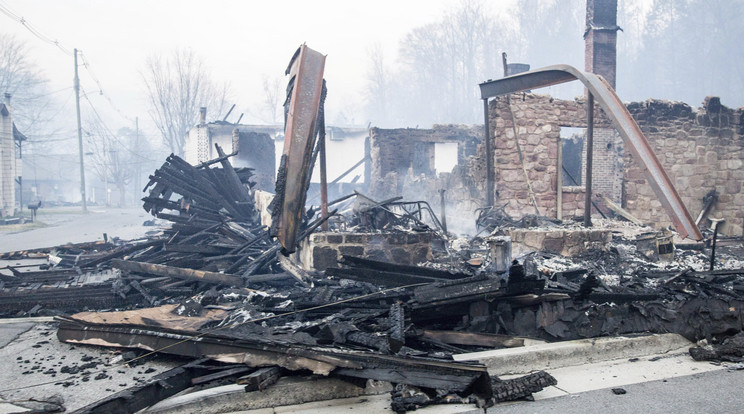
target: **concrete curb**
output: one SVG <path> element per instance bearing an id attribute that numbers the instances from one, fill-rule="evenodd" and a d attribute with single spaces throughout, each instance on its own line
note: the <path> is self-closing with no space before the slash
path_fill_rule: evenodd
<path id="1" fill-rule="evenodd" d="M 624 358 L 640 357 L 655 354 L 661 354 L 686 349 L 694 344 L 678 334 L 653 334 L 639 337 L 604 337 L 535 345 L 517 348 L 513 348 L 454 355 L 456 361 L 474 360 L 486 365 L 490 374 L 494 375 L 523 374 L 538 370 L 565 367 Z"/>
<path id="2" fill-rule="evenodd" d="M 362 388 L 336 378 L 327 378 L 313 377 L 309 378 L 295 377 L 283 377 L 275 384 L 263 391 L 245 392 L 245 385 L 228 385 L 174 396 L 163 400 L 142 412 L 147 414 L 188 413 L 219 413 L 256 410 L 281 406 L 294 406 L 308 402 L 323 401 L 362 396 L 380 393 L 389 393 L 391 388 L 388 383 L 380 383 L 380 387 L 372 387 Z"/>

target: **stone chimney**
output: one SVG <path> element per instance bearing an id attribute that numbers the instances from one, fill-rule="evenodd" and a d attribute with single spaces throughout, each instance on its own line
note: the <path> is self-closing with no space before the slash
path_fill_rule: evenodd
<path id="1" fill-rule="evenodd" d="M 586 27 L 584 35 L 585 43 L 585 71 L 601 75 L 614 89 L 616 85 L 616 47 L 617 31 L 621 30 L 617 25 L 617 0 L 587 0 L 586 13 Z"/>

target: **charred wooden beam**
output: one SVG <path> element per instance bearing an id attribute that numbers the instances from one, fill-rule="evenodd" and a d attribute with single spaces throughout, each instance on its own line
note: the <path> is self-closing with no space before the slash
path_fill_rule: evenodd
<path id="1" fill-rule="evenodd" d="M 530 396 L 532 394 L 540 391 L 549 386 L 557 385 L 557 380 L 545 371 L 539 371 L 521 377 L 507 380 L 502 380 L 492 377 L 493 402 L 511 401 Z"/>
<path id="2" fill-rule="evenodd" d="M 264 367 L 266 368 L 261 368 L 252 373 L 239 378 L 236 383 L 240 385 L 245 385 L 245 392 L 256 391 L 260 391 L 275 383 L 281 376 L 282 372 L 279 367 Z"/>
<path id="3" fill-rule="evenodd" d="M 455 331 L 448 331 L 426 330 L 426 329 L 419 333 L 423 337 L 437 340 L 449 344 L 461 345 L 480 346 L 496 348 L 503 347 L 520 347 L 524 345 L 524 338 L 516 337 L 507 335 L 487 334 L 469 332 Z"/>
<path id="4" fill-rule="evenodd" d="M 57 335 L 61 341 L 71 343 L 101 343 L 130 348 L 141 348 L 171 354 L 195 357 L 206 355 L 215 360 L 231 363 L 241 363 L 257 367 L 274 365 L 293 370 L 307 369 L 317 374 L 327 374 L 333 371 L 344 376 L 381 380 L 458 392 L 473 391 L 487 398 L 491 395 L 490 383 L 486 367 L 482 364 L 414 357 L 404 357 L 367 352 L 342 350 L 331 348 L 288 343 L 264 338 L 257 335 L 248 337 L 244 335 L 238 338 L 216 333 L 205 333 L 195 336 L 196 332 L 141 325 L 110 325 L 90 323 L 70 317 L 57 317 L 60 323 Z"/>
<path id="5" fill-rule="evenodd" d="M 197 377 L 191 379 L 191 385 L 198 385 L 222 379 L 233 377 L 237 377 L 256 370 L 255 368 L 244 366 L 239 366 L 235 367 L 221 370 L 218 372 L 213 373 Z"/>
<path id="6" fill-rule="evenodd" d="M 182 244 L 167 244 L 163 246 L 165 251 L 172 252 L 192 253 L 196 253 L 210 255 L 221 255 L 231 250 L 228 248 L 206 245 Z"/>
<path id="7" fill-rule="evenodd" d="M 278 252 L 276 256 L 277 257 L 280 267 L 287 273 L 291 275 L 296 278 L 299 283 L 306 287 L 310 286 L 312 282 L 312 277 L 303 269 L 292 260 L 288 257 Z"/>
<path id="8" fill-rule="evenodd" d="M 327 274 L 335 277 L 371 283 L 379 285 L 393 287 L 404 286 L 412 284 L 440 282 L 442 279 L 416 275 L 405 273 L 400 273 L 388 272 L 370 269 L 356 268 L 349 269 L 339 268 L 329 268 L 325 270 Z"/>
<path id="9" fill-rule="evenodd" d="M 464 273 L 460 273 L 418 266 L 405 265 L 379 261 L 348 255 L 343 255 L 340 263 L 357 268 L 363 268 L 398 273 L 402 273 L 438 279 L 447 280 L 462 279 L 471 276 Z M 399 235 L 394 235 L 391 237 L 408 237 L 403 233 Z"/>
<path id="10" fill-rule="evenodd" d="M 414 298 L 416 302 L 414 309 L 455 303 L 470 302 L 476 299 L 485 300 L 492 298 L 501 297 L 506 295 L 505 291 L 501 289 L 499 280 L 482 276 L 478 276 L 458 281 L 452 281 L 448 283 L 439 283 L 418 287 L 414 289 Z"/>
<path id="11" fill-rule="evenodd" d="M 117 268 L 134 272 L 171 277 L 179 279 L 196 281 L 231 286 L 243 286 L 243 279 L 239 276 L 213 272 L 181 268 L 170 266 L 115 259 L 112 262 L 112 266 Z"/>
<path id="12" fill-rule="evenodd" d="M 405 343 L 405 315 L 403 305 L 399 302 L 395 302 L 390 308 L 388 320 L 390 325 L 389 333 L 388 337 L 389 337 L 390 348 L 396 353 Z"/>
<path id="13" fill-rule="evenodd" d="M 152 246 L 156 246 L 161 244 L 165 241 L 158 238 L 141 243 L 136 243 L 116 249 L 108 253 L 101 257 L 81 263 L 79 267 L 83 268 L 88 267 L 93 267 L 106 262 L 112 259 L 121 257 Z"/>
<path id="14" fill-rule="evenodd" d="M 41 287 L 39 283 L 35 288 L 14 289 L 10 291 L 0 291 L 0 312 L 10 314 L 21 312 L 26 312 L 38 305 L 42 308 L 63 311 L 73 311 L 87 307 L 94 308 L 105 308 L 120 307 L 139 302 L 143 298 L 138 294 L 128 294 L 123 297 L 112 292 L 112 287 L 110 283 L 101 285 L 61 287 Z"/>

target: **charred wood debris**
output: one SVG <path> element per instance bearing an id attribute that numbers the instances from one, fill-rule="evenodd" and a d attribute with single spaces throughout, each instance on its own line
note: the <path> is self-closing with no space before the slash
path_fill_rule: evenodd
<path id="1" fill-rule="evenodd" d="M 38 270 L 28 271 L 23 265 L 6 267 L 0 277 L 0 313 L 3 317 L 57 315 L 59 340 L 78 343 L 107 343 L 124 347 L 139 343 L 139 347 L 195 360 L 148 383 L 108 397 L 80 412 L 107 412 L 150 404 L 195 384 L 222 384 L 226 380 L 246 385 L 246 390 L 266 389 L 280 377 L 299 372 L 334 376 L 353 382 L 376 380 L 392 382 L 392 408 L 400 413 L 430 404 L 474 402 L 482 406 L 525 397 L 557 382 L 545 371 L 508 381 L 489 375 L 482 363 L 453 361 L 452 354 L 523 345 L 524 337 L 553 341 L 642 332 L 677 332 L 693 341 L 706 340 L 707 345 L 691 349 L 694 359 L 742 361 L 744 343 L 741 332 L 744 285 L 740 241 L 719 241 L 718 270 L 708 270 L 708 247 L 676 248 L 674 262 L 654 262 L 635 249 L 634 242 L 618 232 L 608 248 L 571 258 L 532 251 L 514 261 L 507 271 L 498 272 L 486 246 L 490 235 L 501 235 L 507 227 L 566 226 L 538 215 L 512 219 L 499 208 L 480 211 L 477 220 L 482 235 L 467 240 L 450 237 L 426 202 L 405 202 L 398 197 L 378 202 L 358 192 L 330 203 L 340 211 L 329 219 L 332 231 L 434 232 L 443 240 L 430 262 L 414 266 L 343 255 L 338 267 L 309 272 L 281 253 L 279 243 L 271 238 L 254 203 L 250 169 L 233 167 L 219 147 L 220 158 L 194 166 L 172 154 L 150 177 L 143 203 L 144 209 L 171 226 L 143 239 L 130 241 L 116 239 L 1 254 L 3 260 L 48 259 Z M 317 229 L 322 221 L 312 208 L 302 219 L 300 241 Z M 207 354 L 222 364 L 219 369 L 202 359 Z"/>

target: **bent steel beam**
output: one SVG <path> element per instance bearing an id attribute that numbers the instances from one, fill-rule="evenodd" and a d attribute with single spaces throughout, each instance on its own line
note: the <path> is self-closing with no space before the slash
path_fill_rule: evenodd
<path id="1" fill-rule="evenodd" d="M 595 74 L 582 72 L 569 65 L 554 65 L 479 84 L 483 100 L 498 96 L 530 89 L 534 89 L 577 80 L 581 81 L 590 93 L 594 95 L 598 104 L 612 121 L 614 126 L 630 149 L 633 155 L 640 163 L 653 190 L 672 221 L 681 237 L 690 237 L 696 240 L 702 240 L 702 235 L 679 196 L 676 190 L 640 128 L 610 85 L 601 77 Z"/>

